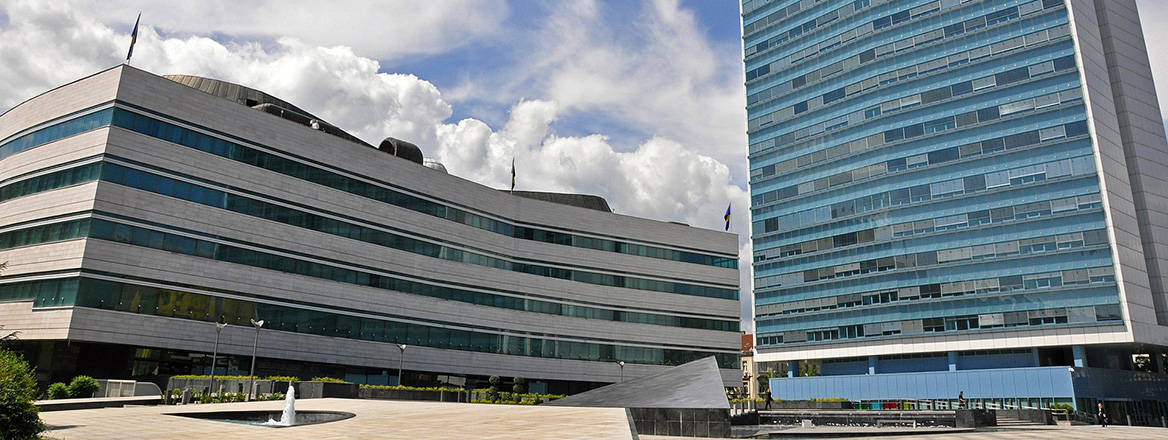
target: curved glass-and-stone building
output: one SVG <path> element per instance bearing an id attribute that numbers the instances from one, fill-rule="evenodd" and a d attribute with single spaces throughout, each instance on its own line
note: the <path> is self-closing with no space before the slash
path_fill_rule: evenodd
<path id="1" fill-rule="evenodd" d="M 0 261 L 9 261 L 0 283 L 0 319 L 5 331 L 20 331 L 17 347 L 36 365 L 42 382 L 84 373 L 99 377 L 159 380 L 171 375 L 209 372 L 215 320 L 232 324 L 222 333 L 220 373 L 246 374 L 255 331 L 248 320 L 262 319 L 257 374 L 327 375 L 367 383 L 395 383 L 403 343 L 406 384 L 458 383 L 488 375 L 523 376 L 534 382 L 533 390 L 568 392 L 619 379 L 619 375 L 636 376 L 711 355 L 717 357 L 727 383 L 738 383 L 739 320 L 737 242 L 733 234 L 613 214 L 601 198 L 539 193 L 509 194 L 450 175 L 433 162 L 425 166 L 417 146 L 391 138 L 375 148 L 285 101 L 238 85 L 190 76 L 163 77 L 121 65 L 39 95 L 0 116 Z"/>

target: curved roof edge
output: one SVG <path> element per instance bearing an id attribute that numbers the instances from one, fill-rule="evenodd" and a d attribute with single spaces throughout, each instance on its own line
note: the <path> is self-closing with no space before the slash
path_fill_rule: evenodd
<path id="1" fill-rule="evenodd" d="M 371 145 L 314 115 L 288 102 L 262 91 L 226 81 L 192 75 L 171 74 L 162 76 L 164 78 L 218 97 L 226 99 L 282 118 L 353 142 L 372 147 Z"/>
<path id="2" fill-rule="evenodd" d="M 612 211 L 606 200 L 600 196 L 580 194 L 560 193 L 525 191 L 509 191 L 513 195 L 530 199 L 540 200 L 565 205 L 567 205 L 611 213 Z"/>

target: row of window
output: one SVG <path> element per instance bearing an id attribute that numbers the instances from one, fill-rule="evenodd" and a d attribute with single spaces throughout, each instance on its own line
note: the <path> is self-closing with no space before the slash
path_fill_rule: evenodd
<path id="1" fill-rule="evenodd" d="M 800 183 L 751 196 L 755 206 L 848 184 L 860 180 L 984 154 L 989 154 L 1061 140 L 1070 137 L 1086 135 L 1088 131 L 1084 120 L 999 137 L 995 137 L 979 142 L 901 157 L 863 166 L 811 181 Z M 762 167 L 759 179 L 751 184 L 758 185 L 764 179 L 770 180 L 780 173 L 789 173 L 798 169 L 799 163 L 809 167 L 843 157 L 849 157 L 869 149 L 880 148 L 884 145 L 945 131 L 959 129 L 963 130 L 1016 114 L 1042 110 L 1065 104 L 1081 102 L 1081 92 L 1078 88 L 1061 92 L 1023 100 L 893 129 L 879 134 L 769 166 Z M 758 215 L 768 210 L 753 210 Z M 876 136 L 875 142 L 867 141 Z"/>
<path id="2" fill-rule="evenodd" d="M 938 56 L 906 66 L 856 79 L 862 73 L 857 73 L 856 69 L 859 65 L 859 58 L 851 58 L 813 71 L 784 82 L 751 94 L 747 98 L 748 108 L 752 113 L 775 99 L 787 96 L 793 91 L 819 84 L 815 89 L 810 89 L 805 93 L 812 93 L 819 89 L 820 95 L 826 93 L 826 86 L 834 86 L 844 81 L 851 81 L 842 87 L 844 96 L 849 97 L 900 81 L 933 74 L 942 71 L 979 62 L 989 57 L 995 57 L 1018 48 L 1019 46 L 1032 48 L 1045 44 L 1049 41 L 1059 41 L 1070 34 L 1068 27 L 1064 24 L 1016 37 L 1008 37 L 1009 33 L 994 36 L 1003 39 L 969 49 L 967 45 L 955 48 L 963 50 L 955 52 L 941 50 Z M 846 75 L 829 83 L 820 81 L 841 73 Z M 880 56 L 888 55 L 884 49 L 880 49 Z M 809 106 L 818 106 L 819 102 L 808 102 Z M 838 88 L 834 93 L 839 94 Z"/>
<path id="3" fill-rule="evenodd" d="M 714 355 L 722 368 L 736 368 L 738 355 L 697 351 L 566 341 L 450 328 L 451 323 L 417 324 L 398 321 L 417 318 L 386 315 L 374 318 L 238 299 L 213 296 L 171 289 L 159 288 L 81 277 L 0 285 L 0 299 L 34 299 L 34 307 L 73 306 L 212 322 L 226 322 L 233 325 L 248 326 L 250 318 L 265 320 L 265 329 L 369 341 L 401 343 L 438 348 L 535 357 L 664 365 L 676 365 Z M 350 311 L 366 315 L 373 314 L 366 311 Z"/>
<path id="4" fill-rule="evenodd" d="M 745 58 L 749 61 L 752 57 L 759 56 L 783 46 L 787 43 L 808 33 L 832 23 L 845 21 L 857 13 L 873 6 L 871 0 L 858 0 L 847 3 L 841 7 L 827 12 L 817 17 L 813 17 L 806 21 L 754 45 L 745 47 Z M 749 40 L 756 31 L 764 30 L 778 24 L 787 16 L 788 9 L 795 8 L 797 13 L 799 9 L 799 5 L 795 4 L 777 11 L 750 24 L 745 25 L 743 29 L 743 40 Z M 862 26 L 849 30 L 838 36 L 841 43 L 846 43 L 859 37 L 865 36 L 873 31 L 873 26 Z M 885 3 L 889 0 L 875 0 L 876 6 Z M 937 10 L 935 6 L 928 10 Z M 934 0 L 933 4 L 939 3 Z"/>
<path id="5" fill-rule="evenodd" d="M 112 109 L 105 109 L 46 127 L 10 140 L 0 145 L 0 161 L 14 154 L 60 139 L 109 125 L 113 111 Z"/>
<path id="6" fill-rule="evenodd" d="M 391 189 L 348 177 L 194 131 L 121 109 L 106 109 L 43 128 L 0 145 L 0 158 L 59 139 L 112 124 L 116 126 L 237 161 L 390 204 L 516 238 L 580 247 L 667 260 L 737 269 L 737 257 L 712 255 L 586 236 L 510 224 L 416 197 Z"/>
<path id="7" fill-rule="evenodd" d="M 830 181 L 839 180 L 855 181 L 897 170 L 919 167 L 926 163 L 935 163 L 1002 151 L 1008 141 L 1012 148 L 1018 148 L 1020 140 L 1037 138 L 1039 142 L 1054 141 L 1068 137 L 1068 133 L 1082 133 L 1086 131 L 1086 121 L 1077 121 L 1069 124 L 1061 124 L 1027 132 L 1006 135 L 956 147 L 941 148 L 933 152 L 919 153 L 859 168 L 814 181 L 814 187 L 830 188 Z M 880 133 L 808 154 L 751 170 L 751 184 L 757 184 L 800 169 L 822 165 L 826 162 L 841 158 L 853 158 L 857 155 L 883 146 L 884 133 Z M 1083 90 L 1073 89 L 1009 104 L 1008 110 L 1011 114 L 1021 111 L 1047 109 L 1052 106 L 1078 102 L 1082 98 Z M 993 118 L 993 110 L 980 113 L 976 112 L 962 113 L 952 118 L 953 125 L 963 128 L 973 125 L 982 117 Z M 910 132 L 916 138 L 916 126 Z M 939 122 L 948 125 L 948 119 Z M 1001 116 L 1001 106 L 996 112 Z M 895 134 L 905 135 L 903 131 Z"/>
<path id="8" fill-rule="evenodd" d="M 348 238 L 430 257 L 505 270 L 600 285 L 710 297 L 729 298 L 735 296 L 736 291 L 682 283 L 606 274 L 511 261 L 480 253 L 470 252 L 431 242 L 360 225 L 210 188 L 185 182 L 107 162 L 102 173 L 103 180 L 235 212 L 342 237 Z M 428 240 L 443 241 L 437 238 L 421 236 Z M 394 229 L 387 225 L 376 225 L 383 228 Z M 280 203 L 292 203 L 276 199 Z"/>
<path id="9" fill-rule="evenodd" d="M 1040 310 L 969 315 L 846 326 L 823 329 L 787 331 L 777 335 L 764 335 L 759 337 L 759 345 L 770 345 L 905 334 L 905 335 L 1025 326 L 1037 326 L 1062 324 L 1104 323 L 1122 320 L 1118 303 L 1094 306 L 1062 308 Z"/>
<path id="10" fill-rule="evenodd" d="M 971 295 L 982 295 L 1004 293 L 1022 293 L 1022 291 L 1067 286 L 1114 283 L 1115 279 L 1113 266 L 1103 266 L 1023 275 L 1013 275 L 952 282 L 925 284 L 802 300 L 760 305 L 755 308 L 757 319 L 761 321 L 774 319 L 781 315 L 799 314 L 855 307 L 885 304 L 896 302 L 929 300 Z"/>
<path id="11" fill-rule="evenodd" d="M 437 285 L 325 265 L 142 228 L 112 223 L 104 220 L 78 219 L 0 233 L 0 249 L 38 244 L 84 237 L 99 238 L 190 255 L 343 282 L 480 305 L 532 312 L 584 318 L 724 331 L 737 331 L 739 321 L 683 317 L 619 310 L 488 293 Z"/>
<path id="12" fill-rule="evenodd" d="M 880 58 L 936 43 L 946 37 L 944 28 L 938 28 L 865 50 L 854 56 L 850 56 L 815 71 L 827 73 L 819 75 L 824 78 L 841 71 L 849 71 Z M 748 87 L 775 74 L 790 75 L 793 71 L 792 66 L 811 64 L 811 57 L 821 56 L 827 51 L 842 47 L 842 34 L 810 46 L 746 72 L 745 76 Z M 962 33 L 980 31 L 1008 21 L 1020 19 L 1019 6 L 1012 6 L 964 21 Z M 1043 11 L 1041 0 L 1029 2 L 1028 15 Z M 893 14 L 906 20 L 910 19 L 910 11 L 906 10 Z M 854 41 L 845 46 L 851 50 L 871 43 L 862 44 Z M 914 18 L 919 17 L 938 10 L 925 8 Z M 1061 7 L 1063 3 L 1059 0 L 1056 4 Z M 839 67 L 837 71 L 825 70 Z"/>
<path id="13" fill-rule="evenodd" d="M 822 162 L 829 151 L 834 151 L 836 157 L 843 155 L 841 149 L 848 149 L 854 152 L 877 147 L 885 143 L 883 133 L 870 134 L 846 141 L 828 136 L 817 136 L 829 131 L 836 131 L 847 126 L 856 126 L 896 111 L 907 109 L 915 109 L 922 104 L 924 96 L 916 95 L 903 100 L 899 99 L 856 111 L 831 121 L 831 126 L 826 122 L 803 128 L 754 145 L 761 149 L 770 150 L 764 153 L 752 156 L 752 161 L 759 162 L 776 157 L 793 150 L 802 150 L 819 149 L 785 161 L 797 160 L 799 167 L 808 166 Z M 947 94 L 939 89 L 930 94 L 929 103 L 959 95 L 981 90 L 998 85 L 998 76 L 980 78 L 976 84 L 972 81 L 950 86 Z M 1069 102 L 1081 99 L 1081 90 L 1075 88 L 1061 91 L 1057 94 L 1059 102 Z M 1058 59 L 1059 69 L 1064 71 L 1073 66 L 1073 57 L 1067 56 Z M 1042 70 L 1056 65 L 1052 60 L 1036 64 L 1036 76 L 1047 73 Z M 766 171 L 765 167 L 751 171 L 751 179 L 759 177 Z M 1056 100 L 1055 93 L 1042 96 L 1041 104 Z M 803 138 L 811 138 L 795 143 L 796 136 Z M 1024 103 L 1036 98 L 1028 98 L 1014 103 Z M 836 143 L 834 147 L 823 148 L 827 143 Z M 968 119 L 969 112 L 954 117 L 961 116 Z M 1023 67 L 1028 73 L 1030 67 Z M 1003 79 L 1013 80 L 1008 76 Z"/>
<path id="14" fill-rule="evenodd" d="M 779 25 L 794 18 L 795 14 L 809 9 L 823 0 L 801 0 L 785 7 L 779 8 L 767 15 L 762 17 L 755 21 L 745 25 L 743 31 L 744 39 L 749 39 L 752 34 L 765 30 L 770 27 Z M 830 11 L 795 27 L 796 28 L 803 28 L 815 23 L 813 29 L 836 19 L 848 17 L 858 11 L 872 6 L 872 0 L 856 0 L 841 7 Z M 750 16 L 746 4 L 751 2 L 749 0 L 743 5 L 744 17 Z M 875 0 L 876 5 L 883 4 L 889 0 Z M 824 17 L 836 16 L 829 19 Z"/>
<path id="15" fill-rule="evenodd" d="M 1093 156 L 1088 155 L 1003 170 L 957 178 L 933 183 L 904 187 L 818 207 L 755 222 L 755 234 L 782 230 L 789 231 L 862 213 L 890 208 L 896 206 L 927 202 L 944 198 L 967 195 L 1002 187 L 1013 187 L 1063 177 L 1091 175 L 1095 173 Z"/>
<path id="16" fill-rule="evenodd" d="M 1078 211 L 1095 210 L 1101 207 L 1100 194 L 1094 193 L 1086 195 L 1018 204 L 995 208 L 975 210 L 966 213 L 946 215 L 920 220 L 889 224 L 781 246 L 754 252 L 754 262 L 758 263 L 781 258 L 827 251 L 837 248 L 920 234 L 973 227 L 987 224 L 1034 218 Z M 756 278 L 755 289 L 769 286 L 772 277 Z"/>
<path id="17" fill-rule="evenodd" d="M 97 162 L 53 172 L 11 183 L 0 187 L 0 203 L 23 196 L 69 186 L 84 182 L 95 181 L 101 176 L 101 163 Z"/>
<path id="18" fill-rule="evenodd" d="M 790 287 L 817 281 L 856 276 L 876 272 L 930 266 L 964 261 L 964 262 L 1042 253 L 1105 245 L 1108 241 L 1105 228 L 1085 231 L 969 246 L 894 255 L 805 270 L 778 275 L 769 287 Z M 756 265 L 756 271 L 769 270 L 803 264 L 811 264 L 830 258 L 830 254 L 796 261 L 786 261 Z"/>
<path id="19" fill-rule="evenodd" d="M 348 177 L 238 144 L 229 142 L 141 115 L 118 109 L 114 115 L 114 125 L 209 153 L 386 203 L 512 237 L 642 256 L 723 267 L 737 268 L 737 257 L 722 257 L 588 237 L 577 241 L 576 235 L 515 225 L 426 200 L 394 190 Z"/>
<path id="20" fill-rule="evenodd" d="M 834 130 L 847 126 L 853 126 L 898 111 L 928 105 L 975 92 L 983 92 L 991 88 L 1050 75 L 1056 72 L 1073 72 L 1076 66 L 1073 54 L 1050 60 L 1039 60 L 1027 66 L 1023 66 L 1006 71 L 956 83 L 893 99 L 822 122 L 825 128 L 830 127 Z M 825 94 L 752 120 L 748 123 L 748 129 L 752 132 L 766 127 L 774 123 L 791 119 L 796 116 L 822 107 L 847 96 L 846 88 L 842 87 Z M 907 79 L 919 73 L 914 69 L 909 69 L 901 79 Z M 800 131 L 795 131 L 797 138 Z"/>
<path id="21" fill-rule="evenodd" d="M 1014 108 L 1029 102 L 1032 111 L 1035 98 L 1041 98 L 1044 105 L 1056 105 L 1062 102 L 1073 102 L 1082 98 L 1075 77 L 1068 76 L 1072 71 L 1064 70 L 1065 74 L 1057 79 L 1051 78 L 1042 82 L 1044 86 L 1061 90 L 1037 97 L 1027 91 L 1042 88 L 1040 84 L 1021 84 L 1016 87 L 1023 92 L 1010 93 L 1004 90 L 997 94 L 979 96 L 981 102 L 1002 104 L 988 105 L 976 111 L 956 113 L 973 103 L 964 103 L 965 107 L 950 105 L 947 111 L 927 112 L 920 109 L 930 106 L 937 107 L 953 98 L 954 86 L 959 95 L 972 93 L 994 85 L 1004 85 L 1003 81 L 1014 82 L 1030 80 L 1028 66 L 980 79 L 976 84 L 972 81 L 964 82 L 950 87 L 946 97 L 939 91 L 925 103 L 915 97 L 909 97 L 905 101 L 897 100 L 895 105 L 877 106 L 857 110 L 843 116 L 786 133 L 775 139 L 808 140 L 785 146 L 780 149 L 751 159 L 761 161 L 794 150 L 803 151 L 815 148 L 823 152 L 828 134 L 851 127 L 853 132 L 849 137 L 860 135 L 849 141 L 830 140 L 836 143 L 836 148 L 846 144 L 866 142 L 869 148 L 898 140 L 954 128 L 955 121 L 946 123 L 960 116 L 967 125 L 980 122 L 971 118 L 978 117 L 982 122 L 1022 111 Z M 936 116 L 940 113 L 951 113 L 944 118 L 910 124 L 880 133 L 861 134 L 861 127 L 894 112 L 911 109 L 916 112 L 904 114 L 899 120 L 919 120 L 924 116 Z M 1066 67 L 1073 67 L 1073 57 L 1063 57 Z M 1027 95 L 1025 99 L 1003 102 L 1008 99 Z M 898 122 L 888 120 L 881 125 L 885 127 Z"/>
<path id="22" fill-rule="evenodd" d="M 897 26 L 917 18 L 940 11 L 941 1 L 933 1 L 921 5 L 882 16 L 841 32 L 833 37 L 824 38 L 819 42 L 791 51 L 775 60 L 760 67 L 746 72 L 746 79 L 748 83 L 756 77 L 761 77 L 776 69 L 780 70 L 844 45 L 855 46 L 861 44 L 855 40 L 865 38 L 880 30 L 893 26 Z M 770 54 L 784 43 L 803 36 L 803 25 L 796 30 L 792 30 L 749 48 L 744 48 L 747 64 L 755 58 Z M 803 40 L 815 40 L 815 37 L 807 37 Z"/>

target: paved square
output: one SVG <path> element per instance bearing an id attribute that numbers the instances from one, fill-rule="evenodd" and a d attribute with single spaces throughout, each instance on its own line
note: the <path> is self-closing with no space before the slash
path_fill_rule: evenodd
<path id="1" fill-rule="evenodd" d="M 283 405 L 281 401 L 174 406 L 135 407 L 43 412 L 41 418 L 55 428 L 45 433 L 43 437 L 54 439 L 184 439 L 199 438 L 218 439 L 269 438 L 292 439 L 508 439 L 632 439 L 624 408 L 589 408 L 471 404 L 427 402 L 342 399 L 310 399 L 296 402 L 296 410 L 342 411 L 354 413 L 357 417 L 330 423 L 282 428 L 269 428 L 167 415 L 171 413 L 216 411 L 281 410 Z"/>

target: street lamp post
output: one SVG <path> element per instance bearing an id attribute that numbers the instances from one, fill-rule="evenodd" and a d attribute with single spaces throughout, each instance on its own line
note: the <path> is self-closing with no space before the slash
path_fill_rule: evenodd
<path id="1" fill-rule="evenodd" d="M 254 385 L 255 373 L 256 351 L 257 351 L 260 329 L 265 322 L 262 320 L 251 319 L 251 324 L 255 327 L 256 333 L 253 344 L 253 350 L 251 362 L 251 368 L 249 378 L 249 387 L 248 392 L 249 400 L 254 398 Z"/>
<path id="2" fill-rule="evenodd" d="M 225 323 L 220 323 L 216 322 L 216 337 L 214 345 L 211 365 L 210 384 L 210 388 L 209 393 L 213 393 L 215 389 L 215 370 L 217 362 L 217 348 L 219 343 L 221 331 L 229 324 Z"/>
<path id="3" fill-rule="evenodd" d="M 625 362 L 623 361 L 618 361 L 617 364 L 619 365 L 620 369 L 620 382 L 623 382 L 623 368 L 625 364 Z"/>
<path id="4" fill-rule="evenodd" d="M 404 358 L 404 352 L 407 346 L 406 344 L 395 344 L 400 351 L 399 362 L 398 375 L 399 381 L 398 386 L 404 386 L 403 379 L 403 375 L 402 377 Z"/>

